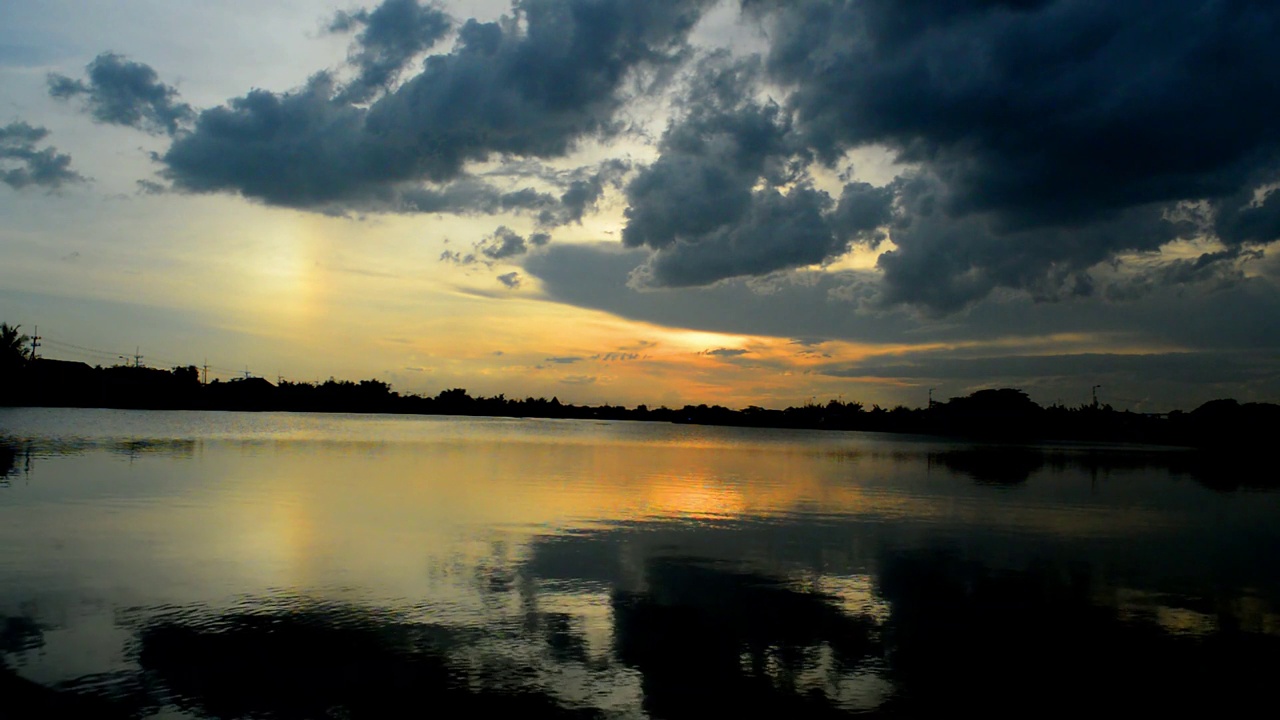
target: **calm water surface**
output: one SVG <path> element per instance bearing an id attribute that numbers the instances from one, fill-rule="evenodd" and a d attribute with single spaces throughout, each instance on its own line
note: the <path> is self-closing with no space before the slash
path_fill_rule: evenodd
<path id="1" fill-rule="evenodd" d="M 1265 470 L 1225 469 L 1180 453 L 1070 447 L 990 448 L 913 437 L 695 427 L 645 423 L 334 415 L 0 409 L 0 717 L 23 717 L 57 701 L 102 717 L 339 718 L 496 713 L 508 717 L 932 716 L 973 711 L 1025 717 L 1111 710 L 1236 712 L 1274 699 L 1280 661 L 1280 496 L 1266 489 Z"/>

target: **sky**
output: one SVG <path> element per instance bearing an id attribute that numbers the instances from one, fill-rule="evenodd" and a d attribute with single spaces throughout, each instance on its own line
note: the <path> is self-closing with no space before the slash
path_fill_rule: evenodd
<path id="1" fill-rule="evenodd" d="M 1280 137 L 1280 4 L 1242 0 L 669 0 L 582 0 L 318 2 L 7 0 L 0 15 L 0 321 L 40 330 L 44 356 L 108 365 L 138 354 L 150 367 L 209 364 L 211 378 L 384 379 L 401 392 L 552 397 L 575 403 L 781 407 L 832 398 L 912 407 L 990 387 L 1020 387 L 1041 404 L 1102 402 L 1146 413 L 1193 407 L 1210 399 L 1280 400 Z"/>

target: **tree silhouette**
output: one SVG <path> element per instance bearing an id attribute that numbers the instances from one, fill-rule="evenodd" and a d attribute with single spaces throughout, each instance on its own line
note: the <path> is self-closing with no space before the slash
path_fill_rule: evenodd
<path id="1" fill-rule="evenodd" d="M 11 326 L 6 323 L 0 323 L 0 404 L 7 405 L 17 401 L 23 382 L 22 377 L 27 359 L 23 349 L 29 338 L 19 333 L 20 325 Z"/>
<path id="2" fill-rule="evenodd" d="M 26 359 L 24 347 L 29 340 L 28 336 L 19 333 L 20 325 L 11 326 L 6 323 L 0 322 L 0 366 L 7 370 L 20 367 Z"/>

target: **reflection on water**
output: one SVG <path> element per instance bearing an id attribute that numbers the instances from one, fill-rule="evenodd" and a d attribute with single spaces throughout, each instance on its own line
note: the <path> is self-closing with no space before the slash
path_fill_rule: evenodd
<path id="1" fill-rule="evenodd" d="M 1096 712 L 1100 708 L 1230 713 L 1268 698 L 1280 655 L 1279 496 L 1248 471 L 1184 453 L 1053 448 L 996 448 L 864 435 L 545 421 L 71 411 L 0 412 L 0 671 L 0 716 L 355 718 L 443 712 L 535 717 L 843 716 L 855 712 L 909 717 L 973 711 L 999 715 Z"/>

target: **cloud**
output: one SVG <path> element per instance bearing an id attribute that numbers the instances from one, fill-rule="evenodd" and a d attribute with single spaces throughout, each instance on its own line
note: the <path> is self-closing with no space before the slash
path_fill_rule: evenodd
<path id="1" fill-rule="evenodd" d="M 451 20 L 444 11 L 433 5 L 424 5 L 414 0 L 386 0 L 373 10 L 361 9 L 337 13 L 328 28 L 332 32 L 349 32 L 361 27 L 348 59 L 358 70 L 358 76 L 342 90 L 341 101 L 357 103 L 366 101 L 380 91 L 390 88 L 410 61 L 437 43 L 451 29 Z"/>
<path id="2" fill-rule="evenodd" d="M 662 326 L 737 335 L 759 335 L 807 341 L 840 340 L 876 344 L 983 341 L 1057 334 L 1085 334 L 1127 343 L 1201 350 L 1280 350 L 1280 287 L 1265 278 L 1250 277 L 1223 288 L 1211 283 L 1154 286 L 1126 303 L 1109 302 L 1101 293 L 1066 298 L 1056 303 L 1034 302 L 1031 298 L 1013 296 L 978 304 L 962 313 L 939 318 L 902 308 L 883 309 L 847 302 L 840 297 L 863 297 L 865 288 L 878 288 L 880 280 L 873 271 L 805 272 L 783 278 L 775 292 L 760 295 L 743 279 L 727 281 L 711 287 L 635 292 L 624 285 L 629 272 L 648 256 L 645 250 L 626 251 L 583 245 L 559 244 L 526 258 L 523 269 L 538 280 L 549 299 Z"/>
<path id="3" fill-rule="evenodd" d="M 49 95 L 64 100 L 82 97 L 85 108 L 97 122 L 128 126 L 156 134 L 174 134 L 194 117 L 194 112 L 188 104 L 178 101 L 178 90 L 159 81 L 158 75 L 150 66 L 129 60 L 118 54 L 107 52 L 99 55 L 87 65 L 88 83 L 55 73 L 48 76 Z"/>
<path id="4" fill-rule="evenodd" d="M 1122 277 L 1106 286 L 1104 293 L 1107 298 L 1118 300 L 1132 300 L 1148 294 L 1161 287 L 1170 286 L 1208 285 L 1213 289 L 1225 289 L 1246 279 L 1244 264 L 1264 257 L 1261 250 L 1246 251 L 1237 246 L 1220 251 L 1203 253 L 1195 258 L 1179 258 L 1157 266 Z"/>
<path id="5" fill-rule="evenodd" d="M 1176 0 L 1152 16 L 1147 7 L 1068 0 L 1020 3 L 747 0 L 744 11 L 765 25 L 769 48 L 761 61 L 714 53 L 699 61 L 658 146 L 661 155 L 627 183 L 623 246 L 648 250 L 629 278 L 635 289 L 698 287 L 833 261 L 857 244 L 873 250 L 893 240 L 878 260 L 879 280 L 854 292 L 848 285 L 836 293 L 884 307 L 908 305 L 939 316 L 953 313 L 1009 288 L 1042 302 L 1087 297 L 1099 290 L 1093 270 L 1124 255 L 1150 253 L 1178 240 L 1212 240 L 1230 248 L 1266 246 L 1280 237 L 1280 126 L 1268 121 L 1280 108 L 1273 77 L 1280 76 L 1280 53 L 1266 29 L 1280 29 L 1280 10 Z M 836 199 L 814 181 L 816 169 L 836 169 L 852 150 L 887 147 L 898 163 L 899 176 L 885 185 L 848 181 Z M 1188 283 L 1191 268 L 1176 261 L 1147 283 Z M 1223 282 L 1240 280 L 1241 274 L 1218 273 Z"/>
<path id="6" fill-rule="evenodd" d="M 421 187 L 402 190 L 394 195 L 394 200 L 382 209 L 399 212 L 429 213 L 490 214 L 537 210 L 557 205 L 556 197 L 528 188 L 512 191 L 503 191 L 478 179 L 467 177 L 436 187 Z"/>
<path id="7" fill-rule="evenodd" d="M 71 169 L 71 156 L 58 152 L 53 146 L 37 149 L 37 145 L 47 138 L 49 132 L 46 128 L 34 126 L 22 121 L 15 121 L 6 126 L 0 126 L 0 181 L 15 189 L 34 187 L 56 190 L 67 184 L 85 182 L 86 178 Z"/>
<path id="8" fill-rule="evenodd" d="M 616 351 L 612 352 L 603 353 L 592 356 L 592 359 L 603 362 L 624 362 L 637 360 L 641 358 L 640 353 L 630 352 L 622 352 Z"/>
<path id="9" fill-rule="evenodd" d="M 876 246 L 884 236 L 877 229 L 889 221 L 893 193 L 861 182 L 846 185 L 838 202 L 826 192 L 814 188 L 804 170 L 807 150 L 798 144 L 789 113 L 777 103 L 753 98 L 760 74 L 759 62 L 734 60 L 723 54 L 713 54 L 697 65 L 691 86 L 681 105 L 684 115 L 669 125 L 660 142 L 661 157 L 638 174 L 626 187 L 627 207 L 623 241 L 626 247 L 647 247 L 653 251 L 647 262 L 634 273 L 631 283 L 640 287 L 681 287 L 705 285 L 734 277 L 753 276 L 820 263 L 845 253 L 854 241 Z"/>
<path id="10" fill-rule="evenodd" d="M 352 96 L 330 74 L 318 73 L 300 89 L 282 94 L 259 89 L 199 114 L 193 132 L 178 137 L 161 159 L 165 175 L 179 189 L 194 192 L 232 192 L 271 204 L 313 209 L 336 205 L 360 208 L 373 202 L 385 205 L 406 188 L 450 182 L 465 174 L 467 164 L 496 157 L 551 158 L 566 156 L 583 138 L 611 136 L 622 127 L 613 117 L 625 100 L 628 82 L 644 71 L 665 67 L 682 56 L 687 34 L 711 0 L 640 3 L 623 0 L 523 0 L 514 5 L 516 17 L 491 24 L 470 20 L 460 25 L 452 51 L 427 56 L 419 72 L 363 107 L 352 103 Z M 362 22 L 367 36 L 374 24 L 371 15 Z M 388 50 L 393 61 L 399 51 Z"/>
<path id="11" fill-rule="evenodd" d="M 952 312 L 987 296 L 1000 287 L 1023 289 L 1042 301 L 1089 294 L 1094 290 L 1087 270 L 1123 251 L 1151 252 L 1184 235 L 1177 225 L 1165 219 L 1163 208 L 1152 205 L 1130 208 L 1079 226 L 1046 226 L 1003 230 L 990 214 L 950 215 L 941 208 L 946 189 L 941 179 L 921 174 L 897 183 L 896 216 L 891 230 L 895 249 L 881 254 L 877 265 L 883 272 L 883 303 L 910 303 L 936 313 Z"/>
<path id="12" fill-rule="evenodd" d="M 509 289 L 516 289 L 520 287 L 522 281 L 519 273 L 514 271 L 499 275 L 496 278 L 499 282 Z"/>
<path id="13" fill-rule="evenodd" d="M 473 251 L 465 254 L 455 251 L 446 250 L 440 255 L 440 260 L 466 265 L 480 263 L 491 267 L 495 262 L 510 260 L 525 254 L 532 247 L 541 247 L 550 243 L 550 236 L 545 233 L 533 233 L 527 238 L 501 225 L 493 234 L 474 244 Z"/>
<path id="14" fill-rule="evenodd" d="M 1243 283 L 1242 261 L 1280 238 L 1280 86 L 1280 47 L 1271 39 L 1280 27 L 1280 9 L 1257 3 L 1040 1 L 742 0 L 743 14 L 761 26 L 762 55 L 742 57 L 723 51 L 693 52 L 686 40 L 713 0 L 638 3 L 627 0 L 517 0 L 499 21 L 454 20 L 433 2 L 387 0 L 372 8 L 337 13 L 327 29 L 353 34 L 346 66 L 317 73 L 288 93 L 255 89 L 196 115 L 151 68 L 106 52 L 89 65 L 86 81 L 50 75 L 51 94 L 81 100 L 96 119 L 173 134 L 168 150 L 156 156 L 163 176 L 176 191 L 233 193 L 264 203 L 335 214 L 354 212 L 524 214 L 538 233 L 582 221 L 616 187 L 626 201 L 622 246 L 639 252 L 627 280 L 635 290 L 706 287 L 833 263 L 852 249 L 882 250 L 875 273 L 825 287 L 826 294 L 862 306 L 953 315 L 1009 290 L 1040 301 L 1067 302 L 1092 297 L 1127 303 L 1165 286 Z M 630 131 L 633 103 L 664 83 L 681 80 L 654 160 L 643 166 L 618 158 L 567 171 L 555 163 L 592 142 L 613 140 Z M 1143 260 L 1118 284 L 1098 279 L 1117 258 L 1143 257 L 1183 239 L 1203 243 L 1208 257 L 1151 271 Z M 451 253 L 460 263 L 508 260 L 525 254 L 505 237 L 469 254 Z M 895 177 L 861 175 L 848 164 L 863 151 L 888 152 Z M 487 175 L 530 180 L 509 186 Z"/>
<path id="15" fill-rule="evenodd" d="M 1276 381 L 1276 364 L 1280 356 L 1274 353 L 1246 353 L 1231 351 L 1198 352 L 1122 354 L 1110 353 L 1086 353 L 1030 356 L 1012 355 L 975 358 L 941 357 L 922 357 L 913 362 L 869 363 L 848 367 L 825 369 L 822 374 L 838 377 L 857 378 L 868 377 L 925 380 L 1026 382 L 1060 378 L 1076 378 L 1082 387 L 1087 380 L 1125 378 L 1125 386 L 1136 380 L 1180 382 L 1199 384 Z"/>
<path id="16" fill-rule="evenodd" d="M 717 348 L 715 349 L 709 349 L 702 352 L 700 354 L 708 356 L 723 358 L 730 358 L 739 357 L 748 354 L 749 350 L 734 348 Z"/>
<path id="17" fill-rule="evenodd" d="M 580 223 L 584 214 L 595 209 L 607 185 L 620 186 L 622 176 L 631 169 L 631 163 L 621 159 L 611 159 L 600 163 L 595 172 L 583 177 L 581 170 L 577 173 L 579 177 L 572 178 L 560 198 L 558 212 L 545 211 L 540 221 L 545 226 L 565 225 L 571 223 Z"/>
<path id="18" fill-rule="evenodd" d="M 560 378 L 559 382 L 563 384 L 574 385 L 584 385 L 595 384 L 598 380 L 598 376 L 568 376 Z"/>
<path id="19" fill-rule="evenodd" d="M 498 228 L 492 236 L 478 246 L 481 254 L 493 260 L 507 259 L 521 255 L 527 252 L 530 245 L 537 246 L 545 245 L 550 239 L 546 234 L 538 233 L 531 236 L 528 242 L 522 236 L 503 226 Z"/>
<path id="20" fill-rule="evenodd" d="M 1123 252 L 1147 250 L 1177 238 L 1207 233 L 1227 244 L 1274 242 L 1280 235 L 1280 197 L 1253 204 L 1255 193 L 1280 181 L 1280 127 L 1270 120 L 1280 111 L 1280 50 L 1270 38 L 1280 27 L 1280 7 L 1176 0 L 1152 8 L 1145 3 L 1045 2 L 979 2 L 866 0 L 841 2 L 750 0 L 744 7 L 767 26 L 770 45 L 764 70 L 771 81 L 794 89 L 786 102 L 797 141 L 827 163 L 837 163 L 850 148 L 885 146 L 920 174 L 896 188 L 897 210 L 891 234 L 897 249 L 882 259 L 887 302 L 904 302 L 948 313 L 1006 286 L 1050 298 L 1085 291 L 1087 267 Z M 1193 227 L 1170 220 L 1185 203 L 1206 204 L 1210 222 Z"/>
<path id="21" fill-rule="evenodd" d="M 768 296 L 755 292 L 741 279 L 706 288 L 693 287 L 637 292 L 626 286 L 629 273 L 650 256 L 647 250 L 625 250 L 596 246 L 560 244 L 551 246 L 544 252 L 528 256 L 523 263 L 526 272 L 537 278 L 550 300 L 613 313 L 622 317 L 663 326 L 729 333 L 811 338 L 856 337 L 871 340 L 901 340 L 903 331 L 915 324 L 905 313 L 862 314 L 846 303 L 828 302 L 827 292 L 848 283 L 875 283 L 873 275 L 827 274 L 816 284 L 800 283 Z"/>
<path id="22" fill-rule="evenodd" d="M 170 190 L 165 185 L 147 179 L 135 180 L 136 193 L 143 195 L 160 195 L 165 194 Z"/>
<path id="23" fill-rule="evenodd" d="M 558 364 L 572 364 L 580 362 L 584 360 L 584 358 L 577 356 L 565 356 L 561 357 L 549 357 L 544 359 L 547 362 Z"/>

